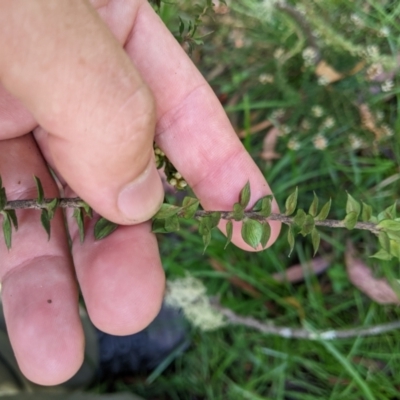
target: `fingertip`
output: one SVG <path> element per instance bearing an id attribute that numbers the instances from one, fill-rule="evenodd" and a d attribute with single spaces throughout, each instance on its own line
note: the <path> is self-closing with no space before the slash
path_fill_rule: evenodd
<path id="1" fill-rule="evenodd" d="M 124 186 L 118 196 L 117 204 L 122 217 L 125 221 L 125 224 L 133 223 L 137 224 L 149 220 L 160 208 L 164 198 L 164 192 L 162 183 L 159 175 L 153 160 L 151 160 L 148 166 L 142 174 L 132 182 Z"/>

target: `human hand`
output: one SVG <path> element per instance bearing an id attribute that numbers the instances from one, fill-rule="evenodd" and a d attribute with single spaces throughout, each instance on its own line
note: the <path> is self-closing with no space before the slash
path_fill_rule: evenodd
<path id="1" fill-rule="evenodd" d="M 40 225 L 37 211 L 18 210 L 19 230 L 14 236 L 11 252 L 1 243 L 0 279 L 2 283 L 2 297 L 9 335 L 21 370 L 31 381 L 46 385 L 57 384 L 71 377 L 80 366 L 83 356 L 83 335 L 78 312 L 78 292 L 75 273 L 91 319 L 98 328 L 111 334 L 126 335 L 143 329 L 157 314 L 163 297 L 164 277 L 155 239 L 148 220 L 157 210 L 163 199 L 162 185 L 153 161 L 152 150 L 153 137 L 194 191 L 205 209 L 230 210 L 241 189 L 249 179 L 253 195 L 250 204 L 270 192 L 268 184 L 238 139 L 212 90 L 145 0 L 104 0 L 52 2 L 44 0 L 3 0 L 0 4 L 0 80 L 4 88 L 0 88 L 0 171 L 9 199 L 36 197 L 32 175 L 39 176 L 47 197 L 58 197 L 58 190 L 47 169 L 47 163 L 53 168 L 63 185 L 67 196 L 79 195 L 101 215 L 124 226 L 104 240 L 96 242 L 91 234 L 94 222 L 88 223 L 86 240 L 82 245 L 71 212 L 66 213 L 72 244 L 70 252 L 61 211 L 54 217 L 50 241 Z M 240 238 L 240 230 L 236 226 L 232 242 L 246 250 L 253 250 Z M 271 222 L 271 245 L 279 233 L 280 223 Z"/>

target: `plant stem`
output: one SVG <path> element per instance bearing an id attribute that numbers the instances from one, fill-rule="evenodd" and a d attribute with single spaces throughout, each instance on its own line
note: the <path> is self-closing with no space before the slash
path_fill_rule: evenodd
<path id="1" fill-rule="evenodd" d="M 14 200 L 8 201 L 5 210 L 18 209 L 43 209 L 54 199 L 45 199 L 43 204 L 39 204 L 36 199 L 29 199 L 25 200 Z M 294 218 L 283 214 L 273 213 L 267 218 L 256 212 L 250 211 L 244 213 L 245 217 L 261 221 L 269 220 L 270 221 L 279 221 L 288 225 L 294 224 Z M 59 200 L 58 207 L 65 208 L 79 208 L 83 206 L 84 201 L 78 197 L 74 198 L 60 198 Z M 314 225 L 319 226 L 333 228 L 345 228 L 344 222 L 337 220 L 328 220 L 318 221 L 316 220 Z M 353 229 L 365 230 L 369 231 L 377 235 L 380 231 L 373 222 L 358 222 Z M 229 220 L 234 220 L 233 212 L 229 211 L 220 211 L 222 219 Z M 198 218 L 210 215 L 215 211 L 198 210 L 193 217 Z M 177 216 L 182 216 L 180 212 Z"/>
<path id="2" fill-rule="evenodd" d="M 278 336 L 286 338 L 313 340 L 326 340 L 343 339 L 355 337 L 362 337 L 378 335 L 384 333 L 394 330 L 400 329 L 400 321 L 396 321 L 389 323 L 377 325 L 366 328 L 362 328 L 358 327 L 350 329 L 330 330 L 316 332 L 301 328 L 279 327 L 272 324 L 264 323 L 263 322 L 251 317 L 243 317 L 235 313 L 231 310 L 222 306 L 215 301 L 211 302 L 213 308 L 224 315 L 228 322 L 232 324 L 244 326 L 255 329 L 265 334 Z"/>
<path id="3" fill-rule="evenodd" d="M 38 203 L 36 199 L 18 200 L 14 200 L 8 201 L 4 209 L 6 210 L 27 209 L 38 209 L 38 210 L 46 208 L 46 206 L 54 200 L 54 198 L 49 199 L 44 199 L 44 202 L 42 204 Z M 60 198 L 59 200 L 58 207 L 65 208 L 78 208 L 83 207 L 84 201 L 78 197 L 74 198 Z"/>

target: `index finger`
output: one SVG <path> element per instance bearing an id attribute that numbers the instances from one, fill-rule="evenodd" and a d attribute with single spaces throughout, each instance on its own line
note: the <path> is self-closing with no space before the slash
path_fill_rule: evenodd
<path id="1" fill-rule="evenodd" d="M 231 210 L 234 203 L 238 201 L 239 192 L 249 180 L 252 194 L 250 201 L 250 205 L 263 196 L 271 194 L 271 190 L 263 175 L 244 148 L 233 129 L 219 101 L 208 84 L 178 43 L 152 9 L 148 3 L 144 2 L 137 12 L 134 29 L 125 46 L 126 50 L 155 96 L 157 121 L 155 140 L 195 192 L 205 209 L 212 210 Z M 241 239 L 240 229 L 235 228 L 232 241 L 238 246 L 247 250 L 254 250 Z M 268 246 L 276 240 L 280 230 L 280 222 L 271 222 L 271 235 Z M 273 210 L 278 212 L 278 206 L 274 201 Z"/>

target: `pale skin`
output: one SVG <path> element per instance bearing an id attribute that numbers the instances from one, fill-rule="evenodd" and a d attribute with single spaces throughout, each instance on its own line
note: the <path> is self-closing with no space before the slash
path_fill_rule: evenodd
<path id="1" fill-rule="evenodd" d="M 8 252 L 1 238 L 0 276 L 4 309 L 10 339 L 20 367 L 28 379 L 43 385 L 54 385 L 69 379 L 78 369 L 83 359 L 84 340 L 78 312 L 78 285 L 82 293 L 91 319 L 99 329 L 119 336 L 141 331 L 156 315 L 162 302 L 165 280 L 155 237 L 151 232 L 149 220 L 163 201 L 162 183 L 154 165 L 152 148 L 154 138 L 193 189 L 206 210 L 231 210 L 242 187 L 249 179 L 252 190 L 251 204 L 271 191 L 263 176 L 241 144 L 219 102 L 202 76 L 145 0 L 62 0 L 0 0 L 0 141 L 0 172 L 9 200 L 35 197 L 33 174 L 41 179 L 47 197 L 58 197 L 59 192 L 47 169 L 48 164 L 55 170 L 64 187 L 66 197 L 78 195 L 88 202 L 96 212 L 123 226 L 105 240 L 95 242 L 91 233 L 94 224 L 88 225 L 86 241 L 81 245 L 72 212 L 66 213 L 73 247 L 69 249 L 61 211 L 54 217 L 50 242 L 40 224 L 38 212 L 31 210 L 18 211 L 20 229 L 13 236 L 12 250 Z M 232 242 L 245 250 L 251 250 L 240 237 L 240 228 L 236 226 Z M 280 229 L 279 222 L 271 222 L 272 231 L 269 246 L 275 241 Z"/>

